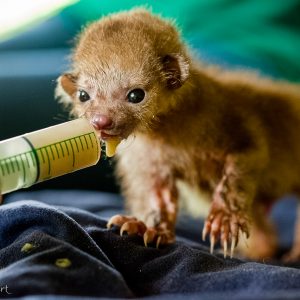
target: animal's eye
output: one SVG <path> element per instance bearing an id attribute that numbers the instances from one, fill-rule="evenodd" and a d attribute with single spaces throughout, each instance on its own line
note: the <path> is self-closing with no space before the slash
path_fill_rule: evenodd
<path id="1" fill-rule="evenodd" d="M 82 102 L 86 102 L 86 101 L 90 100 L 90 97 L 88 93 L 83 90 L 79 90 L 79 96 L 78 96 L 80 101 Z"/>
<path id="2" fill-rule="evenodd" d="M 130 91 L 127 96 L 128 101 L 132 103 L 137 103 L 141 102 L 144 98 L 145 96 L 145 94 L 144 90 L 140 89 L 135 89 L 131 91 Z"/>

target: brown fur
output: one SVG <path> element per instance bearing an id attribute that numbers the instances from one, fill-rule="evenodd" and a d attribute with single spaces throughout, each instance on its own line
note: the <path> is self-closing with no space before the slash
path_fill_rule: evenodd
<path id="1" fill-rule="evenodd" d="M 139 9 L 110 16 L 88 26 L 80 35 L 74 51 L 72 69 L 69 75 L 62 75 L 57 92 L 63 102 L 71 104 L 73 114 L 90 118 L 99 112 L 112 118 L 114 126 L 106 132 L 125 138 L 134 136 L 133 141 L 117 153 L 117 173 L 120 179 L 127 206 L 132 214 L 142 220 L 150 227 L 159 228 L 169 232 L 163 236 L 163 242 L 173 241 L 176 218 L 178 193 L 176 182 L 180 179 L 200 188 L 209 194 L 212 200 L 211 208 L 204 230 L 210 232 L 212 244 L 220 238 L 224 247 L 230 239 L 235 247 L 239 232 L 259 231 L 265 239 L 266 250 L 259 251 L 257 244 L 247 250 L 247 255 L 256 258 L 274 255 L 276 240 L 271 224 L 266 220 L 265 212 L 268 206 L 285 194 L 300 191 L 300 86 L 263 78 L 254 73 L 242 71 L 230 71 L 201 63 L 192 57 L 173 24 L 144 10 Z M 135 88 L 143 88 L 146 92 L 146 97 L 141 103 L 133 104 L 126 100 L 127 92 Z M 76 92 L 82 88 L 91 96 L 91 100 L 84 103 L 79 102 Z M 300 250 L 300 246 L 294 252 L 293 258 L 299 258 Z"/>

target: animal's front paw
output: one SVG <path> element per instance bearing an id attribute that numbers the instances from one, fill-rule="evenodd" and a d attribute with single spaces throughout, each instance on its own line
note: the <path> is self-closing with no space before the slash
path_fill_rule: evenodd
<path id="1" fill-rule="evenodd" d="M 224 256 L 226 259 L 228 247 L 228 243 L 231 241 L 230 257 L 233 258 L 234 250 L 238 243 L 239 237 L 240 232 L 244 234 L 247 239 L 249 237 L 248 218 L 246 214 L 240 211 L 233 212 L 228 210 L 224 207 L 220 208 L 213 207 L 210 212 L 205 222 L 202 234 L 202 238 L 204 241 L 208 233 L 210 236 L 210 252 L 213 253 L 215 244 L 220 238 L 221 245 L 223 246 Z"/>
<path id="2" fill-rule="evenodd" d="M 146 231 L 147 228 L 145 224 L 141 221 L 134 217 L 120 215 L 116 215 L 112 217 L 111 217 L 107 224 L 107 228 L 111 228 L 112 226 L 116 226 L 120 227 L 120 235 L 122 236 L 125 232 L 129 235 L 135 234 L 143 236 Z"/>
<path id="3" fill-rule="evenodd" d="M 146 247 L 150 244 L 155 244 L 157 248 L 161 245 L 164 245 L 172 243 L 175 241 L 175 237 L 174 233 L 170 230 L 164 228 L 163 223 L 155 227 L 148 227 L 141 221 L 134 217 L 119 215 L 115 215 L 109 220 L 107 224 L 107 228 L 111 228 L 113 225 L 120 227 L 120 235 L 122 236 L 125 232 L 129 235 L 139 235 L 143 237 L 144 243 Z"/>
<path id="4" fill-rule="evenodd" d="M 157 248 L 161 245 L 165 245 L 174 243 L 175 239 L 175 235 L 174 234 L 171 230 L 165 229 L 160 226 L 155 226 L 157 227 L 151 227 L 147 228 L 147 229 L 143 236 L 145 246 L 147 247 L 148 244 L 156 243 L 155 244 Z"/>

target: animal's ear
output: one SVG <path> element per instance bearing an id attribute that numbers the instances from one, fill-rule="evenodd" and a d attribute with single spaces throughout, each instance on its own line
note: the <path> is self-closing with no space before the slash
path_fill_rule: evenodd
<path id="1" fill-rule="evenodd" d="M 74 75 L 70 73 L 65 73 L 58 78 L 58 83 L 64 91 L 66 93 L 70 96 L 75 95 L 73 94 L 77 91 L 76 82 L 77 77 Z"/>
<path id="2" fill-rule="evenodd" d="M 76 85 L 76 81 L 77 77 L 70 73 L 66 73 L 62 75 L 57 79 L 57 85 L 55 91 L 55 96 L 58 100 L 59 102 L 64 104 L 66 106 L 72 105 L 74 96 L 77 90 Z"/>
<path id="3" fill-rule="evenodd" d="M 182 55 L 178 54 L 169 54 L 162 57 L 163 73 L 166 83 L 167 87 L 171 89 L 176 89 L 182 86 L 184 82 L 185 82 L 189 75 L 189 64 L 188 62 Z"/>

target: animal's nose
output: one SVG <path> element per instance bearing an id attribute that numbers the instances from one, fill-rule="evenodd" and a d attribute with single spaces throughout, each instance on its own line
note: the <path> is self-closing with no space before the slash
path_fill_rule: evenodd
<path id="1" fill-rule="evenodd" d="M 92 124 L 96 130 L 102 130 L 111 128 L 113 124 L 113 122 L 111 118 L 105 115 L 101 114 L 97 114 L 93 116 L 92 120 Z"/>

